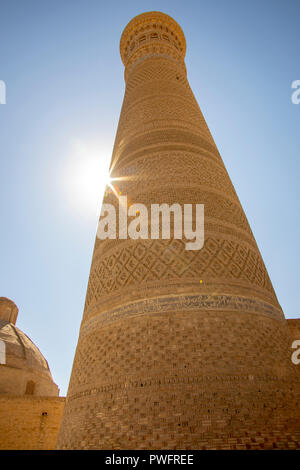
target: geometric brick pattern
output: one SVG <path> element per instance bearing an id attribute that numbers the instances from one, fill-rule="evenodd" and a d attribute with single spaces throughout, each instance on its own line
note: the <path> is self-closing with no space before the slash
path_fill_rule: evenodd
<path id="1" fill-rule="evenodd" d="M 278 322 L 270 319 L 258 319 L 246 313 L 246 320 L 238 314 L 228 316 L 215 313 L 208 315 L 192 315 L 187 319 L 178 311 L 177 314 L 139 318 L 132 329 L 129 319 L 94 330 L 90 335 L 80 336 L 72 374 L 72 383 L 68 392 L 68 403 L 64 419 L 69 424 L 63 428 L 68 448 L 224 448 L 298 448 L 300 433 L 297 415 L 297 384 L 287 367 L 279 373 L 276 358 L 287 366 L 286 351 L 288 332 L 285 328 L 278 328 Z M 248 346 L 240 349 L 240 356 L 233 365 L 233 352 L 237 355 L 237 338 Z M 267 343 L 268 355 L 259 354 Z"/>
<path id="2" fill-rule="evenodd" d="M 102 257 L 100 264 L 95 260 L 91 270 L 86 305 L 87 309 L 92 302 L 97 301 L 101 296 L 119 288 L 133 284 L 140 284 L 149 280 L 162 280 L 166 278 L 195 278 L 216 277 L 222 275 L 228 279 L 245 279 L 258 286 L 272 290 L 271 284 L 261 260 L 255 251 L 244 248 L 235 243 L 224 240 L 217 240 L 208 238 L 200 251 L 190 251 L 187 257 L 183 240 L 166 240 L 164 244 L 160 241 L 152 240 L 147 243 L 133 243 L 131 247 L 115 250 L 110 256 Z"/>
<path id="3" fill-rule="evenodd" d="M 244 212 L 207 125 L 187 80 L 185 64 L 185 38 L 180 26 L 169 16 L 155 11 L 137 16 L 126 27 L 121 37 L 120 50 L 125 69 L 126 88 L 111 163 L 111 174 L 115 179 L 113 192 L 107 190 L 104 202 L 114 204 L 118 216 L 118 194 L 127 195 L 128 204 L 144 203 L 149 211 L 151 203 L 205 204 L 205 237 L 203 249 L 197 251 L 185 251 L 185 240 L 165 240 L 96 240 L 93 255 L 84 311 L 58 443 L 59 449 L 215 449 L 242 449 L 300 448 L 299 380 L 295 365 L 291 361 L 291 335 Z"/>

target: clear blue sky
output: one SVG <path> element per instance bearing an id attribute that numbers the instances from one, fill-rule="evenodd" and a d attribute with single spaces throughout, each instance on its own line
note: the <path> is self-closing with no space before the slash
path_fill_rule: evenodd
<path id="1" fill-rule="evenodd" d="M 158 10 L 167 13 L 180 23 L 186 35 L 188 78 L 222 156 L 250 223 L 281 305 L 287 317 L 300 317 L 299 270 L 299 184 L 300 105 L 291 104 L 291 82 L 300 78 L 300 0 L 280 0 L 124 1 L 78 0 L 0 0 L 0 79 L 5 81 L 7 88 L 7 105 L 0 105 L 0 212 L 1 216 L 0 273 L 0 295 L 12 298 L 20 308 L 17 325 L 32 338 L 49 362 L 54 379 L 61 389 L 62 396 L 66 393 L 82 315 L 98 216 L 102 198 L 104 174 L 109 164 L 124 91 L 123 68 L 118 49 L 121 32 L 132 17 L 145 11 Z"/>

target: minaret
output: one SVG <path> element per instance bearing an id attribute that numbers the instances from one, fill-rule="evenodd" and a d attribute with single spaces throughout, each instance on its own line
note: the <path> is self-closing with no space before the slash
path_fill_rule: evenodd
<path id="1" fill-rule="evenodd" d="M 125 69 L 126 88 L 111 163 L 114 191 L 107 191 L 105 203 L 114 204 L 118 211 L 118 195 L 126 195 L 128 203 L 159 204 L 205 204 L 205 239 L 203 249 L 186 251 L 184 240 L 96 239 L 92 261 L 84 313 L 58 443 L 60 449 L 165 449 L 276 448 L 278 434 L 286 445 L 295 439 L 295 432 L 296 375 L 290 357 L 290 338 L 288 328 L 248 222 L 222 160 L 187 80 L 185 63 L 186 41 L 181 27 L 168 15 L 158 12 L 150 12 L 134 17 L 126 27 L 121 37 L 120 50 Z"/>

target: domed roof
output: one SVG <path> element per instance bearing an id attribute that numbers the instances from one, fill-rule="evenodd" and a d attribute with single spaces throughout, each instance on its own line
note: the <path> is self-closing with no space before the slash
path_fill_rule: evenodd
<path id="1" fill-rule="evenodd" d="M 15 325 L 16 321 L 19 309 L 13 301 L 5 297 L 0 297 L 0 319 L 6 320 Z"/>
<path id="2" fill-rule="evenodd" d="M 58 389 L 52 378 L 48 364 L 46 360 L 40 351 L 30 338 L 12 323 L 9 319 L 16 321 L 15 308 L 17 308 L 13 302 L 8 299 L 2 297 L 0 300 L 0 393 L 19 395 L 28 394 L 42 396 L 58 396 Z M 9 317 L 9 311 L 15 315 Z"/>
<path id="3" fill-rule="evenodd" d="M 35 369 L 47 374 L 50 374 L 48 363 L 38 348 L 27 335 L 14 325 L 0 319 L 0 339 L 4 341 L 6 345 L 6 357 L 7 355 L 6 364 L 11 365 L 25 367 Z"/>

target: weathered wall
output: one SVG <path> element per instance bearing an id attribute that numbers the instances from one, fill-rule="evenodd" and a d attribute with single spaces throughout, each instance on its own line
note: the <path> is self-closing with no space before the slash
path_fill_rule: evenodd
<path id="1" fill-rule="evenodd" d="M 63 410 L 65 402 L 65 397 L 45 397 L 23 396 L 14 396 L 0 395 L 0 450 L 46 450 L 55 448 Z"/>

